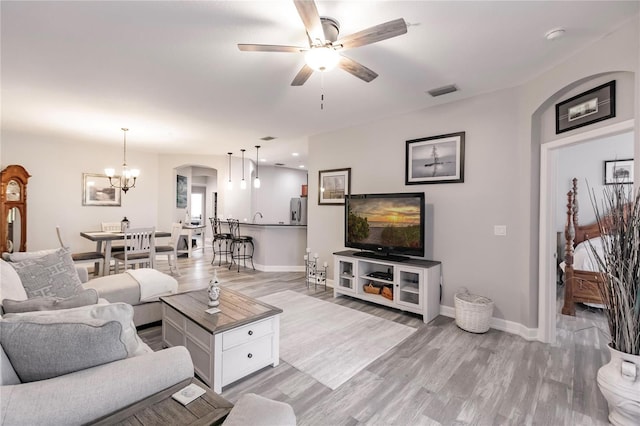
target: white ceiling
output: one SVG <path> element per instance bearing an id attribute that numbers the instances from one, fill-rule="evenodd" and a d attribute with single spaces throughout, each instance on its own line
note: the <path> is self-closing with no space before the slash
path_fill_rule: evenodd
<path id="1" fill-rule="evenodd" d="M 343 36 L 398 17 L 410 24 L 406 35 L 343 52 L 378 73 L 379 77 L 368 84 L 339 69 L 326 73 L 315 73 L 303 87 L 289 86 L 303 63 L 303 53 L 239 52 L 236 43 L 307 45 L 304 28 L 292 1 L 121 2 L 1 2 L 2 130 L 122 146 L 121 126 L 130 128 L 127 140 L 130 149 L 168 153 L 224 154 L 246 148 L 246 158 L 255 158 L 255 145 L 261 145 L 260 157 L 292 167 L 306 163 L 306 141 L 309 136 L 521 84 L 556 65 L 583 47 L 599 39 L 638 14 L 639 1 L 546 2 L 317 1 L 319 13 L 339 20 Z M 434 99 L 424 92 L 448 84 L 457 85 L 461 91 Z M 550 42 L 544 38 L 546 31 L 564 26 L 567 35 Z M 278 137 L 269 143 L 259 140 L 266 135 Z M 320 110 L 320 95 L 325 94 L 324 110 Z"/>

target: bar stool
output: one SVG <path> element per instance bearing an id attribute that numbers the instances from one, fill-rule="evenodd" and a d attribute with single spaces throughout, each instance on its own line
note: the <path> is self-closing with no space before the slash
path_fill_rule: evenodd
<path id="1" fill-rule="evenodd" d="M 211 263 L 213 266 L 217 254 L 219 257 L 219 266 L 221 266 L 221 260 L 223 253 L 225 257 L 225 263 L 229 263 L 228 259 L 228 255 L 233 255 L 232 250 L 231 252 L 232 235 L 231 233 L 222 233 L 221 222 L 219 218 L 212 218 L 209 218 L 212 227 L 213 235 L 212 247 L 213 249 L 213 258 Z M 222 249 L 222 244 L 224 241 L 224 249 Z M 216 242 L 218 247 L 216 248 Z"/>
<path id="2" fill-rule="evenodd" d="M 243 265 L 246 269 L 246 260 L 249 259 L 252 267 L 255 271 L 255 267 L 253 263 L 253 257 L 254 249 L 253 238 L 250 236 L 244 236 L 240 235 L 240 222 L 236 219 L 228 219 L 229 226 L 232 237 L 231 244 L 231 263 L 229 267 L 230 270 L 234 263 L 237 263 L 238 267 L 238 273 L 240 270 L 240 265 L 239 260 L 243 260 Z"/>

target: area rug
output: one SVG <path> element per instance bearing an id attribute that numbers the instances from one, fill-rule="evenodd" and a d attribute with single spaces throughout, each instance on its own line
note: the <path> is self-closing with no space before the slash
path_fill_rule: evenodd
<path id="1" fill-rule="evenodd" d="M 411 335 L 416 329 L 352 309 L 324 301 L 292 291 L 287 290 L 259 298 L 259 300 L 283 309 L 280 322 L 280 359 L 309 375 L 332 390 L 337 388 L 379 357 Z"/>

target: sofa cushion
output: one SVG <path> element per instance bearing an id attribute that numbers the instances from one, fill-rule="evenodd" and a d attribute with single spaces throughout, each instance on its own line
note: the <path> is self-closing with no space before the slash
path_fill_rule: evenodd
<path id="1" fill-rule="evenodd" d="M 34 311 L 46 311 L 53 310 L 68 309 L 83 306 L 98 304 L 98 294 L 96 290 L 92 289 L 86 289 L 77 294 L 66 298 L 62 298 L 50 296 L 38 297 L 25 300 L 19 300 L 3 299 L 3 308 L 5 313 L 20 313 Z"/>
<path id="2" fill-rule="evenodd" d="M 27 294 L 23 286 L 19 276 L 15 269 L 3 260 L 0 260 L 0 305 L 5 298 L 16 300 L 27 300 Z"/>
<path id="3" fill-rule="evenodd" d="M 43 296 L 68 297 L 77 293 L 82 290 L 81 283 L 77 273 L 69 250 L 65 248 L 60 248 L 54 252 L 38 258 L 32 258 L 17 262 L 11 262 L 10 264 L 17 272 L 29 298 Z"/>
<path id="4" fill-rule="evenodd" d="M 126 358 L 127 354 L 126 346 L 121 340 L 122 325 L 117 321 L 106 321 L 97 319 L 87 320 L 83 323 L 73 322 L 57 322 L 48 317 L 34 318 L 24 321 L 13 322 L 0 319 L 0 332 L 2 336 L 2 345 L 15 371 L 23 383 L 47 379 Z"/>
<path id="5" fill-rule="evenodd" d="M 6 314 L 3 320 L 13 322 L 29 322 L 36 318 L 47 318 L 49 322 L 66 323 L 90 323 L 91 320 L 100 320 L 103 322 L 115 321 L 119 322 L 121 326 L 120 339 L 125 345 L 126 351 L 128 356 L 136 356 L 148 353 L 152 350 L 140 339 L 133 323 L 133 307 L 125 303 L 112 303 L 110 304 L 101 304 L 85 306 L 76 308 L 53 311 L 37 311 L 21 313 Z"/>
<path id="6" fill-rule="evenodd" d="M 2 258 L 7 261 L 12 262 L 18 262 L 29 259 L 33 259 L 42 257 L 49 254 L 55 253 L 59 249 L 48 249 L 36 251 L 26 252 L 15 252 L 11 253 L 5 252 L 2 254 Z"/>
<path id="7" fill-rule="evenodd" d="M 107 299 L 111 302 L 124 302 L 132 305 L 136 305 L 140 303 L 140 288 L 138 283 L 129 273 L 120 273 L 92 279 L 82 285 L 84 288 L 96 290 L 101 298 Z"/>
<path id="8" fill-rule="evenodd" d="M 9 359 L 1 345 L 0 346 L 0 386 L 20 384 L 20 380 L 15 371 Z"/>

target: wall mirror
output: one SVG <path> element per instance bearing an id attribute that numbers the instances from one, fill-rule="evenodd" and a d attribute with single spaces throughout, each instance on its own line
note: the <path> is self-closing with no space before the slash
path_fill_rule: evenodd
<path id="1" fill-rule="evenodd" d="M 26 192 L 28 180 L 30 176 L 28 172 L 20 165 L 11 165 L 2 170 L 0 180 L 1 184 L 0 199 L 0 213 L 2 220 L 0 228 L 0 251 L 5 252 L 26 251 L 27 247 L 27 196 Z"/>

